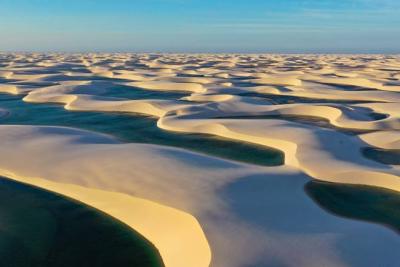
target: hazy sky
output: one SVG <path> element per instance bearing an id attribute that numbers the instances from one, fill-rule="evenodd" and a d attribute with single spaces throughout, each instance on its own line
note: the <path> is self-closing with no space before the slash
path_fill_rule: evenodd
<path id="1" fill-rule="evenodd" d="M 152 52 L 156 51 L 173 52 L 312 52 L 357 53 L 379 52 L 386 53 L 400 53 L 400 0 L 171 0 L 0 0 L 0 51 L 103 51 Z"/>

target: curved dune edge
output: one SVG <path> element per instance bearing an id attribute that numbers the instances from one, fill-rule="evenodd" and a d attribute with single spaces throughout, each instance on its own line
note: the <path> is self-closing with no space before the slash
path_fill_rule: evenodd
<path id="1" fill-rule="evenodd" d="M 8 171 L 0 170 L 0 175 L 17 181 L 35 186 L 72 198 L 102 211 L 126 224 L 149 240 L 158 250 L 166 267 L 203 266 L 209 266 L 211 259 L 211 252 L 207 241 L 201 226 L 195 218 L 189 214 L 154 202 L 120 193 L 100 190 L 69 184 L 52 182 L 48 180 L 38 178 L 22 177 Z"/>
<path id="2" fill-rule="evenodd" d="M 375 186 L 393 190 L 400 191 L 400 168 L 393 166 L 389 167 L 375 162 L 370 161 L 363 157 L 361 150 L 366 145 L 356 137 L 349 137 L 334 131 L 317 130 L 313 127 L 305 127 L 296 123 L 276 120 L 254 120 L 250 121 L 222 119 L 211 122 L 207 120 L 186 120 L 170 117 L 162 117 L 158 122 L 158 126 L 163 129 L 190 133 L 194 132 L 212 134 L 223 137 L 264 145 L 283 151 L 285 155 L 285 165 L 292 166 L 301 170 L 315 179 L 332 182 Z M 381 132 L 381 138 L 386 136 Z M 399 138 L 397 134 L 394 138 Z"/>
<path id="3" fill-rule="evenodd" d="M 144 144 L 123 144 L 105 135 L 64 127 L 0 125 L 0 138 L 3 152 L 0 156 L 0 174 L 74 198 L 101 210 L 130 225 L 158 248 L 167 266 L 186 266 L 201 267 L 210 266 L 211 254 L 212 258 L 211 266 L 225 267 L 258 266 L 259 260 L 269 262 L 270 258 L 265 258 L 265 253 L 271 256 L 277 251 L 281 251 L 278 259 L 283 262 L 295 249 L 285 252 L 285 244 L 298 239 L 297 235 L 289 236 L 283 233 L 272 234 L 265 230 L 261 232 L 249 222 L 245 214 L 232 213 L 231 202 L 219 194 L 219 190 L 225 190 L 229 184 L 247 180 L 242 178 L 261 177 L 267 180 L 271 178 L 289 178 L 294 181 L 303 181 L 307 177 L 294 169 L 286 166 L 269 168 L 237 163 L 173 148 Z M 330 262 L 339 262 L 340 259 L 329 254 L 329 250 L 335 246 L 329 238 L 321 237 L 328 245 L 320 250 L 320 257 Z M 310 266 L 311 259 L 298 255 L 304 266 Z M 304 237 L 304 240 L 312 242 L 312 237 Z M 311 243 L 302 252 L 308 253 Z M 164 225 L 164 220 L 171 223 Z"/>
<path id="4" fill-rule="evenodd" d="M 217 158 L 202 164 L 203 156 L 193 166 L 186 161 L 194 155 L 183 153 L 185 157 L 173 157 L 167 151 L 154 149 L 150 155 L 158 159 L 160 153 L 173 159 L 167 171 L 152 173 L 158 165 L 150 160 L 142 164 L 153 168 L 142 169 L 141 164 L 135 165 L 142 177 L 136 180 L 133 189 L 110 180 L 95 168 L 76 161 L 70 155 L 59 162 L 70 166 L 79 166 L 100 180 L 82 180 L 80 186 L 89 187 L 107 184 L 109 189 L 152 200 L 191 214 L 197 218 L 207 236 L 213 255 L 212 266 L 249 266 L 247 259 L 241 259 L 254 251 L 247 244 L 254 244 L 260 239 L 258 235 L 239 245 L 241 237 L 230 239 L 236 232 L 218 236 L 226 228 L 210 231 L 213 226 L 202 212 L 217 204 L 213 190 L 224 184 L 240 178 L 236 172 L 243 174 L 258 172 L 276 177 L 289 169 L 308 174 L 315 179 L 340 183 L 371 185 L 400 191 L 400 167 L 382 164 L 366 159 L 360 151 L 363 147 L 372 146 L 388 149 L 398 149 L 400 138 L 400 94 L 399 57 L 383 56 L 345 56 L 323 55 L 319 56 L 249 55 L 108 55 L 58 55 L 42 63 L 40 55 L 31 55 L 25 62 L 24 55 L 14 57 L 24 63 L 9 63 L 2 76 L 11 83 L 0 87 L 0 91 L 14 94 L 28 94 L 23 101 L 42 103 L 56 102 L 64 105 L 64 109 L 71 110 L 139 113 L 158 117 L 157 126 L 165 130 L 186 133 L 205 133 L 279 149 L 285 153 L 285 166 L 260 170 L 254 165 L 243 171 L 243 164 L 214 163 Z M 122 85 L 166 92 L 182 91 L 189 92 L 183 101 L 152 99 L 130 100 L 98 96 L 108 86 Z M 327 120 L 331 126 L 375 132 L 350 136 L 337 131 L 329 130 L 289 120 L 272 119 L 264 120 L 256 117 L 256 116 L 311 116 Z M 118 161 L 102 161 L 102 170 L 113 169 L 116 175 L 125 176 L 128 170 L 119 168 Z M 68 150 L 69 142 L 49 152 L 53 153 Z M 22 177 L 45 177 L 35 174 L 37 169 L 31 169 Z M 173 191 L 178 196 L 160 196 L 156 193 Z M 105 150 L 102 146 L 96 146 L 93 158 Z M 61 184 L 77 181 L 73 176 L 65 178 Z M 16 166 L 7 170 L 22 170 L 26 166 Z M 219 206 L 212 212 L 225 214 Z M 108 82 L 101 83 L 90 81 L 99 78 Z M 72 59 L 67 70 L 62 65 Z M 179 182 L 171 178 L 172 173 L 179 177 Z M 308 261 L 301 266 L 312 266 Z M 140 154 L 147 151 L 137 148 Z M 191 181 L 182 182 L 185 176 Z M 83 155 L 75 151 L 77 158 Z M 152 176 L 163 179 L 151 180 Z M 80 67 L 76 71 L 70 67 Z M 42 140 L 45 145 L 50 140 Z M 140 190 L 135 187 L 142 187 L 146 190 Z"/>
<path id="5" fill-rule="evenodd" d="M 372 146 L 373 146 L 385 149 L 400 149 L 400 132 L 398 131 L 379 131 L 381 132 L 377 132 L 366 134 L 361 135 L 360 138 L 367 143 Z"/>
<path id="6" fill-rule="evenodd" d="M 283 151 L 285 155 L 285 164 L 298 168 L 314 178 L 327 181 L 354 184 L 365 184 L 400 191 L 400 179 L 398 179 L 400 169 L 395 167 L 389 168 L 366 160 L 359 151 L 365 146 L 357 137 L 345 137 L 341 134 L 333 131 L 329 132 L 319 130 L 315 127 L 306 127 L 294 122 L 287 122 L 283 123 L 276 120 L 248 120 L 214 119 L 218 117 L 252 114 L 252 116 L 263 115 L 280 115 L 313 116 L 327 119 L 333 126 L 356 129 L 369 130 L 400 130 L 399 113 L 399 107 L 391 103 L 374 103 L 370 105 L 354 105 L 350 108 L 344 105 L 336 104 L 325 105 L 319 104 L 297 104 L 265 105 L 258 100 L 235 96 L 229 97 L 211 97 L 215 102 L 193 105 L 180 103 L 168 100 L 116 100 L 112 98 L 99 98 L 94 95 L 74 94 L 75 91 L 91 89 L 95 92 L 103 88 L 97 86 L 93 87 L 90 82 L 83 82 L 76 84 L 52 86 L 32 91 L 23 100 L 29 102 L 54 102 L 63 103 L 66 110 L 119 111 L 145 114 L 158 117 L 157 126 L 165 130 L 189 133 L 200 133 L 211 134 L 232 139 L 254 143 Z M 384 111 L 389 115 L 384 119 L 374 120 L 369 117 L 372 111 Z M 327 144 L 332 143 L 332 139 L 341 144 L 347 144 L 328 148 Z M 160 82 L 151 82 L 150 84 L 167 86 Z M 196 94 L 197 99 L 207 100 L 207 95 L 202 99 L 200 95 Z M 171 88 L 163 88 L 170 91 L 176 85 L 170 84 Z M 364 179 L 351 177 L 358 174 Z M 330 141 L 324 143 L 321 139 Z M 351 153 L 346 152 L 351 147 Z M 378 176 L 382 179 L 373 178 Z"/>
<path id="7" fill-rule="evenodd" d="M 205 92 L 206 90 L 201 84 L 197 83 L 182 83 L 172 82 L 164 81 L 166 82 L 155 81 L 151 81 L 149 82 L 133 82 L 125 84 L 138 87 L 146 89 L 157 90 L 161 90 L 182 91 L 186 91 L 198 93 Z"/>

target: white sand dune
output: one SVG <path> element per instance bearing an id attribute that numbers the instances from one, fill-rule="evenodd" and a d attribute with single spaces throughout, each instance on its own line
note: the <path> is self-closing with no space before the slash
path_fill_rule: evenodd
<path id="1" fill-rule="evenodd" d="M 10 77 L 14 74 L 13 73 L 12 71 L 0 71 L 0 77 L 3 78 L 8 78 L 6 79 L 12 78 Z"/>
<path id="2" fill-rule="evenodd" d="M 19 94 L 20 92 L 18 87 L 14 85 L 0 84 L 0 92 L 4 93 L 15 94 Z"/>
<path id="3" fill-rule="evenodd" d="M 380 132 L 376 132 L 360 135 L 360 138 L 367 143 L 372 146 L 381 148 L 386 149 L 400 149 L 400 132 L 398 131 L 378 131 Z"/>
<path id="4" fill-rule="evenodd" d="M 101 161 L 92 161 L 94 155 L 99 153 L 100 147 L 90 147 L 90 142 L 104 142 L 109 143 L 109 147 L 103 147 L 107 149 L 101 154 L 106 157 L 114 157 L 112 150 L 121 150 L 121 145 L 116 144 L 115 141 L 104 136 L 97 136 L 87 132 L 82 132 L 64 128 L 40 128 L 20 126 L 1 126 L 1 139 L 6 142 L 16 138 L 20 141 L 29 136 L 30 141 L 17 147 L 18 151 L 22 152 L 26 149 L 30 150 L 34 158 L 43 153 L 51 157 L 40 159 L 25 165 L 20 155 L 13 153 L 9 154 L 8 162 L 0 168 L 1 174 L 23 182 L 32 184 L 74 198 L 99 209 L 119 219 L 138 231 L 152 242 L 158 248 L 166 266 L 207 266 L 211 256 L 207 241 L 200 226 L 195 218 L 188 214 L 159 204 L 130 195 L 121 191 L 123 187 L 129 188 L 129 178 L 125 176 L 125 182 L 110 174 L 104 173 L 104 178 L 113 177 L 107 182 L 102 182 L 99 176 L 93 180 L 96 166 Z M 71 158 L 76 157 L 77 162 L 86 159 L 85 153 L 93 154 L 87 157 L 94 165 L 90 166 L 86 164 L 82 169 L 70 161 L 70 166 L 66 161 L 58 159 L 51 151 L 56 148 L 57 145 L 69 143 L 69 152 L 61 152 L 59 156 Z M 155 148 L 138 145 L 137 149 L 131 149 L 133 153 L 148 154 L 147 150 L 151 150 Z M 85 139 L 89 141 L 87 149 L 72 151 L 73 147 L 83 143 Z M 6 144 L 2 148 L 2 153 L 7 153 L 8 149 Z M 45 165 L 51 165 L 55 168 L 46 168 Z M 132 158 L 136 154 L 132 154 L 127 157 Z M 176 251 L 170 251 L 171 246 Z M 116 190 L 115 185 L 121 188 Z M 76 175 L 76 179 L 70 179 Z M 74 152 L 79 152 L 79 156 Z"/>
<path id="5" fill-rule="evenodd" d="M 3 144 L 0 159 L 0 174 L 72 197 L 106 212 L 131 226 L 145 236 L 158 248 L 166 266 L 209 266 L 211 258 L 213 266 L 269 266 L 277 262 L 284 263 L 288 266 L 318 266 L 323 263 L 332 266 L 347 266 L 346 262 L 351 259 L 339 255 L 343 249 L 337 240 L 351 240 L 353 253 L 365 248 L 365 240 L 369 239 L 399 247 L 400 240 L 387 229 L 359 222 L 336 220 L 313 204 L 303 193 L 303 185 L 308 177 L 289 167 L 259 167 L 231 162 L 171 148 L 140 144 L 121 144 L 106 136 L 83 131 L 59 127 L 19 126 L 0 126 L 0 136 Z M 300 211 L 309 213 L 308 219 L 297 219 L 295 226 L 301 228 L 300 232 L 280 229 L 280 225 L 290 219 L 290 214 L 296 214 Z M 264 191 L 257 192 L 256 188 L 265 190 L 281 194 L 277 199 L 285 198 L 292 199 L 290 206 L 284 206 L 281 215 L 277 216 L 274 204 L 278 195 L 271 196 Z M 388 264 L 398 257 L 399 250 L 379 251 L 370 251 L 370 259 L 385 257 Z M 249 214 L 249 207 L 254 205 L 260 207 Z M 259 224 L 259 216 L 265 217 L 266 224 Z M 311 223 L 315 228 L 306 230 Z M 318 255 L 313 253 L 318 246 Z"/>
<path id="6" fill-rule="evenodd" d="M 366 247 L 364 236 L 376 240 L 376 244 L 389 244 L 400 248 L 397 236 L 388 230 L 375 225 L 338 219 L 321 210 L 303 194 L 304 183 L 309 179 L 340 183 L 368 185 L 400 191 L 400 166 L 383 164 L 365 158 L 361 152 L 364 147 L 376 147 L 389 150 L 400 148 L 400 76 L 400 57 L 391 56 L 279 55 L 161 55 L 105 54 L 53 55 L 44 61 L 41 54 L 17 55 L 2 58 L 0 53 L 0 59 L 6 66 L 0 71 L 0 92 L 21 95 L 24 101 L 38 103 L 59 103 L 67 110 L 114 112 L 126 112 L 157 117 L 157 126 L 166 131 L 209 134 L 277 149 L 285 153 L 285 165 L 280 167 L 262 167 L 223 160 L 178 149 L 142 144 L 121 144 L 106 136 L 62 127 L 0 126 L 0 166 L 1 174 L 75 198 L 100 209 L 121 220 L 140 232 L 158 248 L 167 267 L 194 266 L 232 267 L 253 266 L 350 266 L 355 262 L 366 267 L 378 258 L 381 265 L 394 267 L 399 251 Z M 134 100 L 101 96 L 108 90 L 122 86 L 160 92 L 159 98 Z M 299 209 L 310 214 L 310 218 L 296 217 L 301 231 L 279 228 L 281 224 L 290 223 Z M 276 199 L 289 199 L 290 205 L 284 207 L 281 214 L 265 203 L 277 203 Z M 163 99 L 162 94 L 180 91 L 188 94 L 182 99 Z M 310 230 L 306 225 L 314 225 L 318 230 Z M 259 187 L 266 191 L 256 194 Z M 339 245 L 351 243 L 351 247 Z"/>
<path id="7" fill-rule="evenodd" d="M 206 91 L 204 87 L 200 84 L 196 83 L 183 83 L 185 82 L 180 83 L 170 82 L 150 81 L 148 82 L 133 82 L 125 84 L 151 90 L 157 90 L 178 91 L 185 91 L 199 93 L 204 92 Z"/>
<path id="8" fill-rule="evenodd" d="M 65 83 L 58 85 L 45 87 L 31 91 L 28 95 L 23 98 L 25 102 L 43 103 L 47 102 L 64 104 L 64 107 L 69 110 L 92 111 L 128 112 L 135 113 L 139 113 L 159 117 L 163 116 L 168 111 L 187 106 L 187 105 L 175 100 L 127 100 L 122 98 L 106 97 L 100 97 L 96 95 L 106 91 L 114 86 L 107 83 L 83 81 L 74 81 L 76 82 Z"/>
<path id="9" fill-rule="evenodd" d="M 254 83 L 259 84 L 280 85 L 284 85 L 299 86 L 303 83 L 302 82 L 297 76 L 283 75 L 269 75 L 266 77 L 264 77 L 260 79 L 250 80 Z"/>

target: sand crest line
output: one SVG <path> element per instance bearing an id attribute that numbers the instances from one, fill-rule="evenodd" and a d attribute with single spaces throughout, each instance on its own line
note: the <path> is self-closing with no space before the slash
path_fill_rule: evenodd
<path id="1" fill-rule="evenodd" d="M 19 176 L 7 170 L 0 169 L 0 175 L 14 180 L 20 182 L 28 184 L 66 196 L 79 201 L 97 209 L 121 221 L 139 233 L 147 239 L 157 248 L 166 267 L 173 266 L 209 266 L 211 259 L 211 252 L 207 240 L 201 227 L 197 220 L 189 214 L 170 207 L 147 200 L 116 192 L 106 191 L 70 184 L 53 182 L 48 179 L 25 177 Z M 172 246 L 175 250 L 171 251 Z"/>
<path id="2" fill-rule="evenodd" d="M 64 185 L 78 186 L 82 195 L 70 196 L 76 199 L 82 198 L 85 190 L 93 190 L 93 199 L 81 199 L 102 210 L 107 209 L 106 194 L 121 194 L 117 198 L 132 203 L 132 209 L 148 206 L 157 213 L 165 213 L 172 219 L 181 220 L 190 234 L 183 233 L 182 244 L 166 245 L 177 240 L 163 240 L 163 234 L 139 224 L 140 218 L 125 218 L 116 211 L 126 213 L 125 204 L 121 201 L 110 207 L 110 212 L 129 222 L 158 248 L 167 266 L 189 266 L 200 267 L 209 265 L 239 267 L 258 263 L 252 262 L 261 259 L 266 251 L 255 249 L 266 245 L 255 238 L 264 236 L 231 214 L 229 203 L 215 192 L 227 185 L 253 175 L 284 177 L 289 173 L 299 179 L 306 177 L 337 183 L 368 185 L 400 191 L 400 166 L 377 163 L 364 157 L 360 150 L 371 146 L 388 150 L 400 148 L 400 127 L 400 58 L 387 56 L 285 55 L 150 55 L 146 54 L 96 55 L 54 55 L 43 63 L 40 54 L 27 55 L 29 64 L 9 62 L 0 74 L 5 83 L 0 84 L 0 91 L 16 95 L 26 95 L 22 100 L 33 103 L 60 103 L 68 111 L 124 112 L 158 117 L 157 127 L 168 131 L 209 134 L 277 149 L 285 153 L 285 165 L 277 168 L 273 167 L 264 168 L 222 160 L 177 149 L 147 145 L 128 145 L 123 148 L 107 139 L 106 144 L 91 144 L 101 136 L 59 127 L 1 126 L 0 139 L 8 147 L 10 158 L 0 157 L 0 165 L 5 170 L 18 173 L 15 177 L 23 180 L 30 176 L 43 178 L 29 181 L 61 191 Z M 117 90 L 118 86 L 164 93 L 185 92 L 187 96 L 174 100 L 160 98 L 132 100 L 101 95 Z M 306 116 L 326 120 L 335 130 L 322 128 L 317 125 L 302 123 Z M 342 266 L 338 257 L 325 252 L 333 249 L 329 244 L 321 254 L 334 266 Z M 60 154 L 54 164 L 60 165 L 67 175 L 45 165 L 46 161 L 54 161 L 45 154 Z M 352 129 L 371 132 L 363 134 L 347 135 L 339 130 Z M 21 165 L 21 159 L 27 162 L 29 158 L 42 168 Z M 246 251 L 248 257 L 240 258 L 231 251 Z M 246 250 L 246 240 L 254 243 L 254 251 Z M 242 241 L 231 236 L 238 231 L 245 236 Z M 179 224 L 171 223 L 171 230 L 180 233 Z M 176 246 L 185 250 L 184 257 L 172 248 Z M 279 260 L 287 264 L 284 253 L 279 250 Z M 70 169 L 76 169 L 86 174 L 86 178 Z M 117 176 L 116 181 L 108 181 L 111 174 Z M 306 259 L 300 258 L 304 266 L 310 266 Z M 121 158 L 121 162 L 111 160 L 111 156 Z M 136 170 L 129 170 L 127 165 L 136 165 Z M 96 160 L 105 166 L 95 167 Z M 81 141 L 84 135 L 92 141 Z M 191 252 L 193 242 L 199 245 Z M 298 116 L 296 120 L 284 116 Z M 86 161 L 75 161 L 82 156 Z M 25 56 L 16 56 L 17 62 Z M 173 196 L 168 196 L 167 191 L 174 192 Z M 73 193 L 66 190 L 65 195 Z"/>

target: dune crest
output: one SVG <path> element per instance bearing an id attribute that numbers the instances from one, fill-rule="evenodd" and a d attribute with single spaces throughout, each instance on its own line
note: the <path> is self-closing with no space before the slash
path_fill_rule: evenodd
<path id="1" fill-rule="evenodd" d="M 124 113 L 134 116 L 144 115 L 155 117 L 158 129 L 186 134 L 204 134 L 282 151 L 285 156 L 284 166 L 264 167 L 221 159 L 180 149 L 146 144 L 122 144 L 108 136 L 64 127 L 0 125 L 0 174 L 75 198 L 104 211 L 128 224 L 149 239 L 158 248 L 167 267 L 219 267 L 268 266 L 272 264 L 288 266 L 319 266 L 319 262 L 331 266 L 348 266 L 349 258 L 338 240 L 342 238 L 360 249 L 366 242 L 342 235 L 348 229 L 332 227 L 316 233 L 307 228 L 312 222 L 298 215 L 302 228 L 297 232 L 285 231 L 278 227 L 292 221 L 289 215 L 280 218 L 268 204 L 275 199 L 264 192 L 255 193 L 260 188 L 279 199 L 269 188 L 285 188 L 279 192 L 291 201 L 285 190 L 293 190 L 295 201 L 283 209 L 288 215 L 306 209 L 324 224 L 330 219 L 304 196 L 304 180 L 313 179 L 335 183 L 366 185 L 400 191 L 400 166 L 393 161 L 387 164 L 366 157 L 363 153 L 365 148 L 392 151 L 400 150 L 400 57 L 376 55 L 241 55 L 119 54 L 40 54 L 0 55 L 4 67 L 0 70 L 0 92 L 19 97 L 28 103 L 54 103 L 62 105 L 66 112 L 85 111 Z M 365 234 L 382 242 L 395 241 L 375 228 L 358 222 L 336 222 L 332 225 L 349 226 L 361 236 Z M 397 257 L 398 251 L 371 250 L 364 255 L 386 255 L 383 259 L 389 261 Z M 255 206 L 263 207 L 261 214 L 251 210 Z M 9 111 L 0 109 L 0 119 Z M 373 237 L 375 230 L 383 235 Z M 318 246 L 318 255 L 312 252 Z M 303 206 L 296 209 L 297 201 Z"/>

